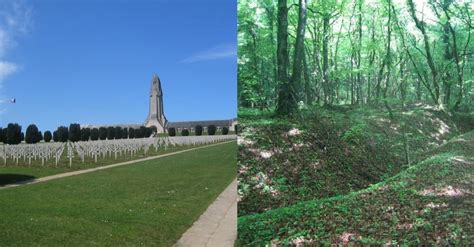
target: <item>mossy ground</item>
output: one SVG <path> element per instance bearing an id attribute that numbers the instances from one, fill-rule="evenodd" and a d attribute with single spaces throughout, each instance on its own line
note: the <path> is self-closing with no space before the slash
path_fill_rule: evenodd
<path id="1" fill-rule="evenodd" d="M 473 154 L 474 132 L 457 137 L 459 130 L 451 114 L 435 110 L 423 105 L 415 105 L 404 109 L 395 109 L 395 119 L 389 119 L 382 109 L 366 108 L 338 107 L 310 109 L 302 114 L 302 119 L 292 120 L 271 119 L 268 115 L 245 111 L 239 116 L 244 127 L 239 149 L 239 231 L 238 244 L 262 246 L 269 243 L 284 245 L 311 245 L 355 242 L 359 244 L 424 244 L 428 243 L 455 244 L 472 242 L 472 214 L 468 211 L 472 202 Z M 410 161 L 408 165 L 405 153 L 407 145 Z"/>

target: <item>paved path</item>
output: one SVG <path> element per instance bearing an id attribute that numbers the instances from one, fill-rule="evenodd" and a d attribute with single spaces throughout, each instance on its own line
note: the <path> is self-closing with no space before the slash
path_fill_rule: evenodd
<path id="1" fill-rule="evenodd" d="M 223 144 L 236 141 L 234 140 L 228 141 L 197 147 L 165 154 L 150 157 L 118 163 L 110 165 L 87 169 L 70 172 L 53 175 L 30 180 L 23 181 L 16 183 L 9 184 L 2 187 L 0 189 L 6 189 L 16 187 L 23 185 L 40 183 L 56 179 L 88 173 L 111 168 L 121 166 L 137 163 L 139 162 L 151 160 L 165 157 L 183 153 L 188 152 L 195 150 Z"/>
<path id="2" fill-rule="evenodd" d="M 233 247 L 237 236 L 237 180 L 235 179 L 218 197 L 208 208 L 193 225 L 193 226 L 186 231 L 174 246 L 175 247 Z"/>

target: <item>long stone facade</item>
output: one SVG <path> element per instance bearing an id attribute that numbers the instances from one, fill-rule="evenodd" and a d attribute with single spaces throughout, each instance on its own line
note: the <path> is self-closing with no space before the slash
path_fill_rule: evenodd
<path id="1" fill-rule="evenodd" d="M 191 133 L 195 131 L 195 127 L 198 125 L 202 126 L 204 131 L 206 132 L 208 126 L 213 125 L 217 127 L 217 131 L 220 131 L 223 127 L 227 127 L 230 131 L 234 131 L 237 120 L 235 117 L 234 119 L 224 120 L 213 120 L 193 121 L 173 122 L 169 122 L 167 126 L 167 128 L 174 128 L 179 132 L 184 129 L 188 129 Z"/>

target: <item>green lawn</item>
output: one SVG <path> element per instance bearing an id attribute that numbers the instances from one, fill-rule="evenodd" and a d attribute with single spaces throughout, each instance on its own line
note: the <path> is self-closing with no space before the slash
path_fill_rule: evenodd
<path id="1" fill-rule="evenodd" d="M 27 185 L 0 191 L 0 246 L 23 245 L 59 245 L 63 246 L 106 245 L 111 246 L 136 245 L 170 246 L 185 232 L 235 177 L 237 145 L 233 142 L 131 165 L 119 167 L 33 185 Z"/>

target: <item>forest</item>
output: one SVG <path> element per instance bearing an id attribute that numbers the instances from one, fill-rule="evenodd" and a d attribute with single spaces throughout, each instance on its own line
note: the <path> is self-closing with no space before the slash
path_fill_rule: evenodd
<path id="1" fill-rule="evenodd" d="M 257 1 L 239 0 L 238 57 L 239 106 L 264 109 L 276 107 L 276 111 L 282 115 L 293 115 L 300 106 L 318 104 L 332 105 L 345 104 L 383 104 L 388 108 L 393 104 L 414 101 L 425 101 L 437 106 L 456 110 L 469 107 L 473 101 L 473 87 L 474 59 L 472 38 L 473 16 L 472 2 L 467 1 L 439 0 L 420 1 L 412 0 L 403 1 L 391 0 L 374 1 L 360 0 L 291 1 L 283 0 L 276 1 L 266 0 Z"/>
<path id="2" fill-rule="evenodd" d="M 274 246 L 367 245 L 468 245 L 474 243 L 473 214 L 470 210 L 474 194 L 474 89 L 473 2 L 462 0 L 238 0 L 238 100 L 239 104 L 238 207 L 238 233 L 237 246 Z"/>

